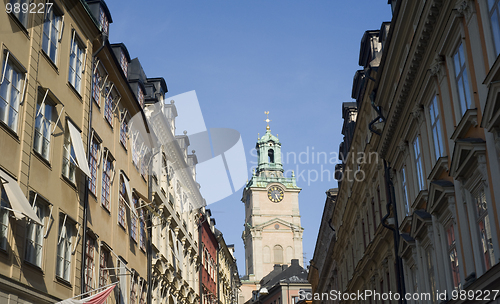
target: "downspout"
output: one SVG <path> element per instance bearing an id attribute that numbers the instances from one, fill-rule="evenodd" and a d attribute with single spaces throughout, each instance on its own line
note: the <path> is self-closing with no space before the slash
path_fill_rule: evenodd
<path id="1" fill-rule="evenodd" d="M 147 304 L 152 304 L 152 284 L 151 286 L 152 280 L 152 212 L 148 212 L 146 225 L 147 225 L 148 240 L 147 243 L 147 282 L 148 286 L 147 291 Z M 149 202 L 152 202 L 152 181 L 153 183 L 152 174 L 152 168 L 150 168 L 150 173 L 148 176 L 148 198 Z M 152 160 L 149 165 L 152 166 Z"/>
<path id="2" fill-rule="evenodd" d="M 203 293 L 202 274 L 202 264 L 203 260 L 202 243 L 202 225 L 204 221 L 205 221 L 204 216 L 201 212 L 202 208 L 200 208 L 199 211 L 200 217 L 198 221 L 198 235 L 199 233 L 198 243 L 199 269 L 199 298 L 200 304 L 203 304 Z"/>
<path id="3" fill-rule="evenodd" d="M 83 227 L 82 248 L 83 246 L 82 255 L 81 280 L 80 288 L 82 292 L 84 287 L 85 281 L 85 272 L 86 264 L 85 257 L 86 251 L 87 229 L 87 217 L 89 197 L 89 177 L 85 177 L 85 189 L 83 209 Z M 90 94 L 89 101 L 89 118 L 88 123 L 87 156 L 87 160 L 91 159 L 90 158 L 92 138 L 92 121 L 93 105 L 92 94 Z M 102 44 L 92 55 L 91 71 L 92 71 L 91 77 L 93 77 L 93 67 L 95 63 L 95 59 L 98 54 L 104 47 L 108 37 L 106 34 L 101 32 Z"/>
<path id="4" fill-rule="evenodd" d="M 394 191 L 394 186 L 390 177 L 390 168 L 385 158 L 384 160 L 384 176 L 387 198 L 386 210 L 387 214 L 381 220 L 382 225 L 393 232 L 393 236 L 395 259 L 395 270 L 397 278 L 397 289 L 400 296 L 399 303 L 407 303 L 405 296 L 405 288 L 403 268 L 402 260 L 398 253 L 399 243 L 399 226 L 397 212 L 397 208 Z M 381 133 L 373 128 L 373 124 L 379 120 L 386 121 L 386 119 L 382 114 L 382 110 L 381 106 L 376 106 L 374 101 L 376 97 L 376 90 L 373 90 L 370 96 L 371 105 L 377 113 L 378 115 L 375 119 L 370 122 L 368 126 L 371 132 L 381 136 Z M 386 224 L 386 221 L 390 215 L 391 211 L 391 206 L 394 220 L 394 228 Z M 369 79 L 374 80 L 371 77 Z M 371 71 L 370 67 L 369 71 Z"/>
<path id="5" fill-rule="evenodd" d="M 220 249 L 220 245 L 218 242 L 217 255 L 217 291 L 216 289 L 217 295 L 217 303 L 220 304 L 220 296 L 219 292 L 220 288 L 219 271 L 219 257 Z"/>

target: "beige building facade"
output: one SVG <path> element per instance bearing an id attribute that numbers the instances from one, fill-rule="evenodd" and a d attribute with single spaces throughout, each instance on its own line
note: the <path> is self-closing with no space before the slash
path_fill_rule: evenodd
<path id="1" fill-rule="evenodd" d="M 367 31 L 362 39 L 359 64 L 363 67 L 355 74 L 352 95 L 356 103 L 343 104 L 344 140 L 339 149 L 345 158 L 339 168 L 339 190 L 331 221 L 335 233 L 331 242 L 334 248 L 330 260 L 332 277 L 324 283 L 328 288 L 345 292 L 372 290 L 381 294 L 391 292 L 418 294 L 418 298 L 408 298 L 407 303 L 439 303 L 446 298 L 452 303 L 467 302 L 456 295 L 472 291 L 486 293 L 500 282 L 498 258 L 500 217 L 498 211 L 500 193 L 496 181 L 500 178 L 499 109 L 497 84 L 500 47 L 499 1 L 435 1 L 392 1 L 393 16 L 390 23 L 383 23 L 380 30 Z M 345 302 L 327 298 L 324 302 Z M 493 304 L 499 300 L 489 296 Z M 379 304 L 382 300 L 371 298 Z"/>

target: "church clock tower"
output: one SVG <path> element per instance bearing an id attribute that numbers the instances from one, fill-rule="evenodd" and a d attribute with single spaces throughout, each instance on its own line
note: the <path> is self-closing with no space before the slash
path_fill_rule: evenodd
<path id="1" fill-rule="evenodd" d="M 292 259 L 298 259 L 301 267 L 303 258 L 302 238 L 303 232 L 300 221 L 298 197 L 301 188 L 297 187 L 294 174 L 290 177 L 285 177 L 282 161 L 281 144 L 277 137 L 271 134 L 269 119 L 266 119 L 267 127 L 266 134 L 257 140 L 256 147 L 258 158 L 258 166 L 243 191 L 242 201 L 245 205 L 245 217 L 244 230 L 242 236 L 245 247 L 245 258 L 246 272 L 245 281 L 257 283 L 265 276 L 272 271 L 275 264 L 290 264 Z"/>

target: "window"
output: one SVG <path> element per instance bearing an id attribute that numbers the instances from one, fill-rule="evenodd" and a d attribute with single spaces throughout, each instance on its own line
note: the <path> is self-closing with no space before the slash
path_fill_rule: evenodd
<path id="1" fill-rule="evenodd" d="M 380 186 L 377 186 L 377 196 L 379 212 L 380 222 L 382 222 L 383 216 L 383 212 L 381 200 Z"/>
<path id="2" fill-rule="evenodd" d="M 136 288 L 137 290 L 137 284 L 136 279 L 132 278 L 131 286 L 130 303 L 131 304 L 135 304 L 137 301 L 137 293 Z"/>
<path id="3" fill-rule="evenodd" d="M 113 100 L 112 95 L 109 89 L 110 88 L 106 88 L 106 92 L 105 90 L 106 95 L 105 100 L 105 104 L 104 115 L 107 122 L 112 126 L 113 124 Z"/>
<path id="4" fill-rule="evenodd" d="M 140 86 L 138 86 L 138 90 L 137 95 L 138 100 L 141 107 L 142 108 L 144 108 L 144 95 L 143 91 Z"/>
<path id="5" fill-rule="evenodd" d="M 422 158 L 420 145 L 419 140 L 419 136 L 417 135 L 414 140 L 413 145 L 415 156 L 415 164 L 417 172 L 418 191 L 419 190 L 420 191 L 424 189 L 424 178 L 422 164 Z"/>
<path id="6" fill-rule="evenodd" d="M 110 208 L 110 191 L 111 185 L 112 169 L 113 165 L 112 164 L 112 160 L 106 155 L 105 159 L 103 160 L 104 164 L 103 168 L 102 189 L 102 204 L 109 212 Z"/>
<path id="7" fill-rule="evenodd" d="M 449 258 L 451 266 L 453 282 L 454 286 L 455 290 L 460 288 L 459 283 L 460 285 L 459 265 L 457 252 L 456 248 L 456 244 L 453 224 L 451 224 L 446 230 L 447 237 L 448 253 Z"/>
<path id="8" fill-rule="evenodd" d="M 455 52 L 453 56 L 455 72 L 455 78 L 458 91 L 461 113 L 463 115 L 467 109 L 472 109 L 472 103 L 468 79 L 467 70 L 464 52 L 462 43 L 460 43 Z"/>
<path id="9" fill-rule="evenodd" d="M 132 239 L 136 242 L 137 242 L 138 218 L 137 214 L 133 212 L 131 213 L 131 217 L 130 234 Z M 133 207 L 137 208 L 138 206 L 138 198 L 135 196 L 133 196 L 133 203 L 132 201 Z"/>
<path id="10" fill-rule="evenodd" d="M 125 117 L 124 117 L 122 122 L 120 126 L 120 141 L 124 148 L 125 147 L 126 149 L 127 145 L 127 137 L 128 127 L 128 123 Z"/>
<path id="11" fill-rule="evenodd" d="M 33 221 L 29 221 L 27 225 L 26 244 L 26 254 L 25 258 L 27 262 L 40 267 L 42 266 L 42 254 L 44 235 L 44 226 L 38 224 Z M 44 225 L 45 219 L 45 213 L 46 208 L 44 204 L 39 202 L 35 202 L 34 209 L 38 217 Z"/>
<path id="12" fill-rule="evenodd" d="M 125 202 L 126 192 L 126 187 L 124 181 L 123 183 L 123 178 L 120 179 L 119 199 L 118 221 L 121 226 L 125 228 L 126 226 L 126 220 L 125 222 L 126 212 Z"/>
<path id="13" fill-rule="evenodd" d="M 95 72 L 92 79 L 92 97 L 95 102 L 99 105 L 100 105 L 100 99 L 101 89 L 100 85 L 101 77 L 99 70 L 95 70 Z"/>
<path id="14" fill-rule="evenodd" d="M 500 1 L 498 0 L 489 0 L 488 2 L 487 0 L 490 21 L 493 37 L 496 54 L 496 55 L 500 54 Z"/>
<path id="15" fill-rule="evenodd" d="M 100 144 L 99 142 L 95 136 L 93 136 L 92 139 L 90 150 L 90 162 L 89 160 L 90 168 L 90 173 L 91 173 L 89 185 L 89 189 L 96 197 L 97 195 L 97 176 L 98 178 L 97 170 L 100 156 Z"/>
<path id="16" fill-rule="evenodd" d="M 22 98 L 21 89 L 21 83 L 24 78 L 24 74 L 19 70 L 15 68 L 12 61 L 8 59 L 10 53 L 7 52 L 1 77 L 0 94 L 0 120 L 7 124 L 13 131 L 17 132 L 18 115 L 20 100 Z"/>
<path id="17" fill-rule="evenodd" d="M 481 242 L 481 250 L 483 257 L 482 259 L 485 270 L 489 270 L 495 262 L 495 258 L 493 248 L 489 216 L 487 207 L 487 203 L 485 194 L 484 189 L 481 189 L 474 194 L 474 199 L 476 207 L 477 223 L 479 230 L 479 235 Z"/>
<path id="18" fill-rule="evenodd" d="M 128 62 L 125 54 L 123 50 L 122 51 L 120 57 L 120 64 L 123 71 L 126 77 L 128 76 Z"/>
<path id="19" fill-rule="evenodd" d="M 104 33 L 108 35 L 109 23 L 106 15 L 102 7 L 100 7 L 100 12 L 99 16 L 100 16 L 99 20 L 100 22 L 101 28 L 103 32 Z"/>
<path id="20" fill-rule="evenodd" d="M 364 219 L 362 219 L 362 225 L 363 241 L 364 248 L 365 250 L 367 245 L 366 238 L 366 234 L 367 236 L 366 229 Z"/>
<path id="21" fill-rule="evenodd" d="M 10 204 L 8 199 L 7 194 L 2 185 L 0 183 L 0 195 L 1 193 L 0 200 L 0 249 L 5 250 L 7 249 L 8 225 L 9 227 L 9 210 L 8 210 L 4 208 L 9 208 Z"/>
<path id="22" fill-rule="evenodd" d="M 431 299 L 436 299 L 436 284 L 434 272 L 434 265 L 432 259 L 432 251 L 431 247 L 428 247 L 425 251 L 426 258 L 427 272 L 428 270 L 429 285 L 431 292 Z"/>
<path id="23" fill-rule="evenodd" d="M 45 159 L 49 161 L 49 152 L 51 136 L 51 123 L 54 106 L 49 103 L 45 101 L 45 96 L 41 103 L 37 103 L 35 124 L 34 145 L 34 150 Z"/>
<path id="24" fill-rule="evenodd" d="M 376 220 L 375 203 L 373 196 L 371 201 L 372 215 L 373 227 L 374 235 L 377 227 Z"/>
<path id="25" fill-rule="evenodd" d="M 57 15 L 52 7 L 47 6 L 47 10 L 45 15 L 45 19 L 43 28 L 42 49 L 55 64 L 56 62 L 57 51 L 59 40 L 61 27 L 62 25 L 61 19 L 62 19 L 60 15 Z"/>
<path id="26" fill-rule="evenodd" d="M 436 160 L 443 156 L 444 156 L 444 148 L 443 146 L 441 126 L 439 109 L 438 108 L 437 97 L 435 94 L 429 106 L 430 119 L 431 127 L 431 132 L 433 136 L 434 149 Z"/>
<path id="27" fill-rule="evenodd" d="M 28 8 L 29 3 L 28 0 L 10 0 L 10 4 L 12 5 L 12 13 L 19 21 L 24 27 L 27 27 L 28 23 Z"/>
<path id="28" fill-rule="evenodd" d="M 71 135 L 70 137 L 69 127 L 66 129 L 64 141 L 63 160 L 63 170 L 62 174 L 69 180 L 74 183 L 75 181 L 75 173 L 77 165 L 75 151 L 73 145 L 71 141 Z"/>
<path id="29" fill-rule="evenodd" d="M 141 176 L 145 179 L 146 179 L 147 171 L 147 166 L 146 162 L 145 157 L 141 157 L 140 170 Z M 181 199 L 181 210 L 183 205 Z M 144 156 L 146 153 L 141 154 Z"/>
<path id="30" fill-rule="evenodd" d="M 56 273 L 57 277 L 61 278 L 67 281 L 70 281 L 71 254 L 72 240 L 71 242 L 72 232 L 73 234 L 72 226 L 66 215 L 60 218 L 59 235 L 58 243 L 57 248 L 57 258 Z"/>
<path id="31" fill-rule="evenodd" d="M 140 228 L 140 236 L 139 234 L 140 239 L 139 244 L 140 244 L 140 248 L 145 251 L 146 249 L 146 234 L 145 215 L 143 209 L 139 209 L 138 212 L 139 212 Z"/>
<path id="32" fill-rule="evenodd" d="M 70 53 L 69 74 L 68 80 L 76 90 L 77 92 L 81 92 L 81 81 L 83 69 L 83 63 L 85 54 L 85 50 L 79 43 L 75 37 L 75 31 L 73 31 L 73 37 L 71 43 Z"/>
<path id="33" fill-rule="evenodd" d="M 92 237 L 88 236 L 87 235 L 87 239 L 85 249 L 85 269 L 84 273 L 85 277 L 85 292 L 90 292 L 93 288 L 94 264 L 95 241 Z"/>
<path id="34" fill-rule="evenodd" d="M 408 195 L 407 183 L 405 170 L 405 166 L 404 165 L 401 169 L 400 176 L 401 174 L 401 183 L 403 198 L 404 205 L 405 211 L 405 215 L 408 216 L 410 212 L 409 202 Z"/>
<path id="35" fill-rule="evenodd" d="M 277 264 L 282 264 L 283 262 L 283 248 L 279 245 L 275 245 L 274 248 L 274 263 Z"/>
<path id="36" fill-rule="evenodd" d="M 106 286 L 108 281 L 109 274 L 108 273 L 108 263 L 109 253 L 105 248 L 101 246 L 100 258 L 99 269 L 99 287 Z"/>

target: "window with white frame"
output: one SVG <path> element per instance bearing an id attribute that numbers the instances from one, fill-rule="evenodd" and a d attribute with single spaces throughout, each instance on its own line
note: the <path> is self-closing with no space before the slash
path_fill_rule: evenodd
<path id="1" fill-rule="evenodd" d="M 122 176 L 120 179 L 119 196 L 119 201 L 118 218 L 118 222 L 124 229 L 126 226 L 126 203 L 125 199 L 126 195 L 126 187 Z"/>
<path id="2" fill-rule="evenodd" d="M 113 162 L 111 158 L 107 154 L 103 160 L 103 168 L 102 189 L 102 206 L 109 211 L 110 211 L 110 198 L 111 184 L 111 180 L 113 172 Z"/>
<path id="3" fill-rule="evenodd" d="M 414 154 L 415 160 L 415 164 L 417 176 L 418 188 L 419 191 L 423 190 L 425 186 L 423 169 L 422 162 L 421 148 L 420 145 L 419 136 L 417 135 L 414 140 L 413 143 Z"/>
<path id="4" fill-rule="evenodd" d="M 7 250 L 8 226 L 9 228 L 9 210 L 5 209 L 10 207 L 10 204 L 8 199 L 7 194 L 3 186 L 0 183 L 0 190 L 1 194 L 0 199 L 0 249 L 5 250 Z"/>
<path id="5" fill-rule="evenodd" d="M 113 99 L 111 91 L 108 89 L 110 88 L 106 88 L 105 93 L 105 104 L 104 115 L 107 122 L 112 126 L 113 124 Z"/>
<path id="6" fill-rule="evenodd" d="M 495 256 L 493 247 L 490 222 L 487 205 L 487 202 L 485 193 L 484 188 L 480 188 L 473 193 L 473 196 L 475 204 L 477 224 L 479 234 L 482 257 L 483 266 L 485 267 L 485 270 L 489 270 L 495 263 Z"/>
<path id="7" fill-rule="evenodd" d="M 70 55 L 69 69 L 69 73 L 68 80 L 77 92 L 81 92 L 81 82 L 84 66 L 85 48 L 81 44 L 77 38 L 74 30 L 73 29 L 73 34 L 71 42 Z"/>
<path id="8" fill-rule="evenodd" d="M 101 245 L 100 255 L 99 270 L 99 287 L 102 287 L 107 285 L 109 276 L 108 267 L 109 251 Z"/>
<path id="9" fill-rule="evenodd" d="M 468 109 L 472 109 L 473 107 L 472 96 L 471 98 L 468 76 L 467 71 L 466 60 L 464 50 L 463 43 L 460 43 L 456 49 L 453 55 L 454 66 L 455 72 L 455 80 L 458 92 L 459 103 L 462 116 L 466 111 Z"/>
<path id="10" fill-rule="evenodd" d="M 143 109 L 144 107 L 144 94 L 142 88 L 138 85 L 137 97 L 140 105 Z"/>
<path id="11" fill-rule="evenodd" d="M 23 88 L 22 84 L 24 81 L 24 72 L 21 72 L 15 65 L 13 61 L 9 59 L 10 52 L 6 52 L 5 58 L 3 64 L 3 70 L 1 75 L 0 96 L 0 120 L 7 124 L 14 132 L 17 132 L 18 123 L 19 107 L 21 101 Z"/>
<path id="12" fill-rule="evenodd" d="M 75 173 L 77 165 L 76 156 L 73 145 L 71 141 L 71 135 L 70 137 L 69 127 L 67 127 L 65 132 L 63 154 L 63 163 L 62 174 L 70 181 L 74 183 L 75 181 Z"/>
<path id="13" fill-rule="evenodd" d="M 132 211 L 131 215 L 130 234 L 132 239 L 136 242 L 139 240 L 137 240 L 138 222 L 138 217 L 136 213 Z M 138 200 L 137 196 L 134 195 L 132 198 L 133 202 L 132 203 L 132 208 L 138 208 L 139 204 L 139 200 Z"/>
<path id="14" fill-rule="evenodd" d="M 54 105 L 50 101 L 46 100 L 46 94 L 41 103 L 37 103 L 36 112 L 35 124 L 34 143 L 33 147 L 35 151 L 45 159 L 49 160 L 50 145 L 51 137 L 51 126 L 52 116 L 54 109 Z"/>
<path id="15" fill-rule="evenodd" d="M 53 7 L 47 6 L 45 15 L 45 19 L 43 28 L 42 47 L 43 51 L 47 54 L 54 64 L 56 63 L 57 53 L 58 46 L 60 37 L 60 32 L 62 28 L 62 19 L 61 15 L 57 14 Z"/>
<path id="16" fill-rule="evenodd" d="M 128 123 L 126 117 L 123 117 L 122 120 L 120 127 L 120 141 L 124 148 L 125 147 L 126 149 L 127 145 L 127 141 Z"/>
<path id="17" fill-rule="evenodd" d="M 59 235 L 57 247 L 57 255 L 56 276 L 70 282 L 71 262 L 72 238 L 73 232 L 73 223 L 68 219 L 67 215 L 62 215 L 59 220 L 60 220 L 59 231 Z"/>
<path id="18" fill-rule="evenodd" d="M 6 6 L 6 10 L 8 13 L 12 13 L 19 21 L 24 27 L 27 27 L 28 25 L 29 7 L 29 1 L 27 0 L 10 0 L 9 2 L 10 6 Z"/>
<path id="19" fill-rule="evenodd" d="M 99 20 L 101 28 L 103 32 L 103 33 L 108 34 L 109 26 L 109 22 L 104 10 L 102 9 L 104 8 L 100 7 Z"/>
<path id="20" fill-rule="evenodd" d="M 96 196 L 97 196 L 97 185 L 98 171 L 98 167 L 100 155 L 100 148 L 101 144 L 95 136 L 93 136 L 91 141 L 90 152 L 89 167 L 91 175 L 89 179 L 89 188 L 90 192 Z"/>
<path id="21" fill-rule="evenodd" d="M 431 131 L 433 138 L 434 149 L 435 155 L 436 160 L 443 156 L 444 156 L 444 149 L 442 132 L 441 127 L 441 118 L 438 106 L 437 96 L 435 94 L 429 106 L 430 121 L 431 127 Z"/>
<path id="22" fill-rule="evenodd" d="M 448 255 L 450 263 L 452 275 L 453 283 L 453 287 L 456 289 L 460 289 L 460 283 L 459 264 L 455 238 L 454 225 L 450 224 L 446 230 Z"/>
<path id="23" fill-rule="evenodd" d="M 406 216 L 409 215 L 410 211 L 410 206 L 409 202 L 408 191 L 406 175 L 406 168 L 404 165 L 401 169 L 400 173 L 401 179 L 401 187 L 403 198 L 405 213 Z"/>
<path id="24" fill-rule="evenodd" d="M 127 58 L 124 51 L 122 49 L 120 56 L 120 64 L 123 71 L 126 77 L 128 76 L 128 63 Z"/>
<path id="25" fill-rule="evenodd" d="M 496 55 L 500 54 L 500 0 L 488 0 L 487 2 L 488 6 L 488 10 L 493 39 L 495 49 L 495 53 Z"/>
<path id="26" fill-rule="evenodd" d="M 92 84 L 92 97 L 95 102 L 99 105 L 100 105 L 101 83 L 100 85 L 101 80 L 101 76 L 99 70 L 94 67 L 95 71 L 94 75 L 93 73 Z"/>
<path id="27" fill-rule="evenodd" d="M 34 209 L 38 217 L 41 221 L 42 225 L 38 224 L 33 221 L 29 221 L 27 224 L 26 239 L 26 251 L 25 260 L 30 263 L 39 267 L 43 266 L 42 265 L 42 254 L 44 235 L 44 229 L 46 210 L 46 205 L 38 201 L 34 203 Z"/>
<path id="28" fill-rule="evenodd" d="M 87 235 L 87 237 L 85 249 L 85 269 L 84 273 L 85 279 L 84 285 L 85 283 L 85 292 L 88 292 L 94 289 L 93 285 L 94 275 L 95 261 L 94 263 L 95 247 L 95 242 L 96 242 L 91 236 Z"/>

